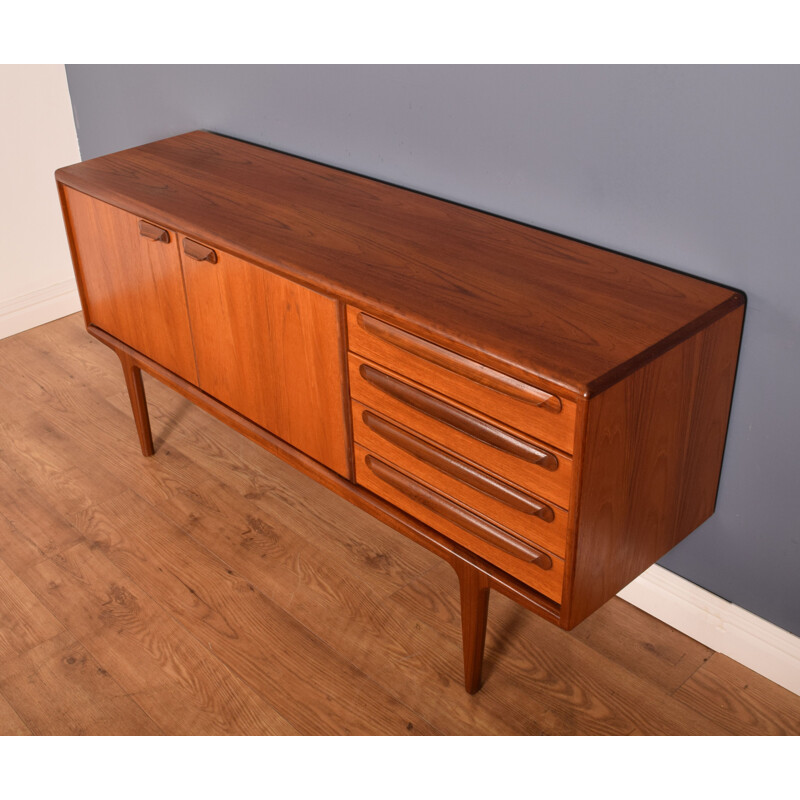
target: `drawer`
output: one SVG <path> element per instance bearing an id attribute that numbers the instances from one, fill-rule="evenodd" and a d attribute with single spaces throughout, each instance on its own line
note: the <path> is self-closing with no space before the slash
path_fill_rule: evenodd
<path id="1" fill-rule="evenodd" d="M 556 506 L 471 465 L 432 442 L 354 401 L 353 406 L 354 438 L 356 443 L 456 501 L 523 538 L 563 558 L 566 548 L 567 512 Z"/>
<path id="2" fill-rule="evenodd" d="M 576 406 L 571 400 L 549 393 L 499 372 L 349 306 L 347 312 L 349 349 L 362 356 L 466 406 L 486 413 L 512 427 L 569 453 L 573 452 Z"/>
<path id="3" fill-rule="evenodd" d="M 357 445 L 355 449 L 357 483 L 449 538 L 557 602 L 561 601 L 564 567 L 563 560 L 541 548 L 535 548 L 512 533 L 481 516 L 382 458 Z"/>
<path id="4" fill-rule="evenodd" d="M 564 509 L 568 509 L 572 476 L 572 459 L 567 455 L 458 404 L 387 370 L 350 353 L 349 360 L 350 389 L 352 398 L 425 438 L 441 445 L 476 465 L 501 477 Z"/>

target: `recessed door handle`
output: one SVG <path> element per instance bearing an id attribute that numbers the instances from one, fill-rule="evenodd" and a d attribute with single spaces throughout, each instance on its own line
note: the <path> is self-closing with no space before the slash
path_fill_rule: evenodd
<path id="1" fill-rule="evenodd" d="M 139 220 L 138 227 L 140 235 L 153 241 L 156 241 L 164 243 L 169 243 L 170 239 L 169 232 L 165 229 L 143 220 Z"/>
<path id="2" fill-rule="evenodd" d="M 183 243 L 183 248 L 186 255 L 190 258 L 197 261 L 206 261 L 210 263 L 217 263 L 217 253 L 212 249 L 188 238 L 184 238 Z"/>

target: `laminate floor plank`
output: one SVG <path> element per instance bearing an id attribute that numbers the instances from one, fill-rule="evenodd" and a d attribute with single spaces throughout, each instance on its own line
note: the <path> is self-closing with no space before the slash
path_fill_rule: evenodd
<path id="1" fill-rule="evenodd" d="M 31 731 L 13 708 L 0 692 L 0 736 L 23 736 L 32 735 Z"/>
<path id="2" fill-rule="evenodd" d="M 172 615 L 201 641 L 205 642 L 238 675 L 280 711 L 301 733 L 436 733 L 435 729 L 417 714 L 402 705 L 234 571 L 227 563 L 207 551 L 132 492 L 97 506 L 90 515 L 83 515 L 76 522 L 88 540 L 149 594 L 159 596 Z M 360 700 L 352 702 L 353 691 Z"/>
<path id="3" fill-rule="evenodd" d="M 27 729 L 35 733 L 62 734 L 159 734 L 160 730 L 138 705 L 128 698 L 122 689 L 36 597 L 4 561 L 0 560 L 0 692 Z"/>
<path id="4" fill-rule="evenodd" d="M 190 518 L 176 521 L 197 540 L 221 556 L 265 594 L 402 701 L 426 710 L 426 717 L 434 726 L 447 725 L 450 731 L 468 735 L 489 727 L 508 734 L 519 731 L 506 720 L 512 710 L 500 703 L 488 708 L 477 703 L 465 706 L 460 676 L 460 649 L 452 658 L 455 680 L 448 688 L 451 702 L 442 702 L 441 674 L 432 672 L 429 680 L 415 680 L 421 661 L 415 654 L 414 631 L 421 626 L 402 615 L 393 618 L 380 594 L 375 592 L 375 582 L 389 571 L 392 577 L 403 576 L 389 584 L 384 591 L 401 588 L 441 562 L 435 556 L 405 540 L 367 514 L 347 504 L 339 514 L 346 524 L 331 524 L 337 518 L 326 512 L 331 502 L 344 503 L 336 496 L 307 479 L 308 487 L 294 486 L 302 476 L 212 419 L 209 432 L 203 433 L 196 457 L 207 460 L 219 441 L 231 440 L 217 480 L 198 487 L 205 513 L 197 515 L 197 504 L 187 509 Z M 370 543 L 387 537 L 417 551 L 416 561 L 422 570 L 397 572 L 391 542 L 384 544 L 387 554 L 376 559 L 373 553 L 365 557 L 370 569 L 371 586 L 353 574 L 352 563 L 341 558 L 337 561 L 310 544 L 283 542 L 287 524 L 308 532 L 308 542 L 335 536 L 361 537 Z M 268 516 L 252 508 L 243 515 L 240 493 L 221 483 L 232 475 L 252 472 L 251 461 L 266 460 L 271 478 L 278 469 L 290 470 L 279 489 L 259 492 L 270 499 L 272 507 Z M 183 430 L 173 441 L 174 446 L 188 453 Z M 162 512 L 175 521 L 174 502 Z M 428 698 L 424 704 L 418 704 L 416 694 L 421 691 Z M 527 731 L 536 730 L 530 718 L 523 721 Z M 303 490 L 321 496 L 306 500 Z M 434 641 L 432 656 L 440 653 Z M 455 629 L 460 631 L 460 621 L 454 620 Z"/>
<path id="5" fill-rule="evenodd" d="M 800 735 L 800 697 L 719 653 L 714 653 L 707 663 L 696 672 L 675 692 L 675 697 L 721 726 L 730 734 L 746 733 L 750 735 Z"/>
<path id="6" fill-rule="evenodd" d="M 137 700 L 165 731 L 177 734 L 237 734 L 296 733 L 295 729 L 181 627 L 149 597 L 104 559 L 87 548 L 79 531 L 48 508 L 32 488 L 14 492 L 17 477 L 0 462 L 0 555 L 58 621 L 76 636 Z M 115 616 L 108 612 L 117 606 L 127 609 L 129 625 L 115 627 Z"/>
<path id="7" fill-rule="evenodd" d="M 451 567 L 218 422 L 153 379 L 145 378 L 157 451 L 153 458 L 142 458 L 117 357 L 86 333 L 79 314 L 0 341 L 0 733 L 307 734 L 311 733 L 580 734 L 797 734 L 797 698 L 616 598 L 571 633 L 563 632 L 495 593 L 491 596 L 483 690 L 471 697 L 463 689 L 457 581 Z"/>
<path id="8" fill-rule="evenodd" d="M 724 729 L 653 687 L 651 683 L 595 651 L 574 635 L 563 631 L 527 611 L 503 596 L 493 592 L 490 603 L 482 695 L 502 697 L 509 706 L 527 709 L 542 732 L 553 735 L 570 735 L 580 733 L 625 735 L 635 727 L 645 734 L 674 735 L 721 735 Z M 443 564 L 425 575 L 418 585 L 402 590 L 395 599 L 403 602 L 409 616 L 423 621 L 438 630 L 440 643 L 450 638 L 450 650 L 455 654 L 460 647 L 459 628 L 452 623 L 459 615 L 458 585 L 453 571 Z"/>
<path id="9" fill-rule="evenodd" d="M 45 408 L 64 413 L 72 412 L 77 414 L 101 398 L 95 386 L 79 371 L 70 371 L 62 361 L 51 355 L 46 356 L 30 344 L 26 337 L 20 334 L 0 341 L 0 397 L 3 401 L 3 418 L 19 419 Z"/>
<path id="10" fill-rule="evenodd" d="M 31 564 L 58 553 L 81 541 L 81 534 L 52 509 L 54 493 L 47 487 L 42 487 L 43 495 L 24 482 L 4 461 L 0 460 L 0 556 L 18 576 Z"/>
<path id="11" fill-rule="evenodd" d="M 318 515 L 306 511 L 302 490 L 290 484 L 291 473 L 281 494 L 270 495 L 273 503 L 282 503 L 272 524 L 261 525 L 252 518 L 244 525 L 224 531 L 208 529 L 203 520 L 196 520 L 186 529 L 209 548 L 224 553 L 224 557 L 268 595 L 356 665 L 396 693 L 406 704 L 425 709 L 426 718 L 435 726 L 448 724 L 450 732 L 468 735 L 490 727 L 498 733 L 534 732 L 538 729 L 530 716 L 510 722 L 516 710 L 505 704 L 464 704 L 462 694 L 460 642 L 448 657 L 452 675 L 444 677 L 438 668 L 442 649 L 435 638 L 428 654 L 437 666 L 426 679 L 415 681 L 413 676 L 425 662 L 417 654 L 414 633 L 421 627 L 401 609 L 399 614 L 388 611 L 389 604 L 373 593 L 363 592 L 347 570 L 347 564 L 321 562 L 319 551 L 306 550 L 289 557 L 280 545 L 280 529 L 287 516 L 295 517 L 294 506 L 299 503 L 301 511 L 294 524 L 307 528 L 309 518 Z M 213 498 L 229 526 L 238 517 L 236 495 L 210 484 L 199 489 L 206 503 Z M 358 535 L 371 542 L 386 535 L 405 544 L 395 532 L 348 504 L 346 512 L 351 521 L 362 516 Z M 327 535 L 331 527 L 333 536 L 352 535 L 353 525 L 331 526 L 329 516 L 318 521 L 317 538 Z M 416 575 L 404 575 L 400 588 L 442 563 L 439 559 L 414 545 L 426 562 Z M 243 462 L 258 448 L 230 431 L 231 449 L 241 449 Z M 209 427 L 219 426 L 220 430 L 206 434 L 220 440 L 228 438 L 229 431 L 212 419 Z M 309 481 L 316 492 L 340 500 Z M 442 702 L 442 685 L 447 685 L 449 702 Z M 392 543 L 388 543 L 386 562 L 392 563 Z M 452 628 L 460 636 L 460 621 L 455 617 Z M 418 703 L 420 691 L 426 698 L 425 703 Z M 284 468 L 280 462 L 270 470 Z M 175 445 L 186 449 L 180 440 Z M 196 457 L 205 457 L 202 449 Z M 227 476 L 223 470 L 219 482 Z"/>
<path id="12" fill-rule="evenodd" d="M 370 516 L 363 512 L 355 514 L 351 504 L 184 400 L 180 403 L 174 402 L 177 395 L 151 379 L 148 385 L 148 402 L 156 430 L 164 429 L 179 409 L 182 425 L 169 433 L 169 449 L 203 465 L 211 477 L 246 499 L 261 525 L 305 539 L 326 554 L 333 564 L 339 564 L 350 572 L 362 573 L 374 586 L 380 581 L 386 594 L 392 593 L 435 564 L 438 559 L 427 551 L 404 538 L 399 543 L 394 532 L 385 526 L 375 529 Z M 108 399 L 122 409 L 128 401 L 123 393 Z"/>
<path id="13" fill-rule="evenodd" d="M 159 480 L 157 486 L 148 483 L 144 490 L 149 501 L 171 518 L 196 533 L 198 527 L 214 539 L 228 532 L 242 537 L 247 541 L 270 541 L 269 563 L 278 569 L 282 564 L 280 553 L 282 549 L 289 551 L 287 558 L 293 569 L 303 563 L 297 557 L 298 551 L 314 549 L 298 536 L 282 505 L 268 516 L 254 506 L 242 521 L 240 530 L 231 531 L 231 521 L 242 515 L 236 513 L 242 499 L 237 493 L 231 494 L 233 502 L 219 509 L 208 503 L 211 493 L 202 488 L 191 488 L 184 483 L 187 473 L 204 478 L 193 464 L 179 464 L 170 471 L 171 477 Z M 352 579 L 355 585 L 359 571 L 369 573 L 363 577 L 390 575 L 387 593 L 415 576 L 406 569 L 400 582 L 396 579 L 397 571 L 386 571 L 385 564 L 393 565 L 396 561 L 389 557 L 381 557 L 364 541 L 356 539 L 353 548 L 354 558 L 338 565 L 346 575 L 356 573 Z M 99 447 L 100 452 L 94 452 L 95 444 L 74 442 L 70 451 L 83 455 L 82 464 L 95 464 L 100 461 L 103 467 L 120 472 L 119 478 L 128 480 L 136 486 L 137 491 L 143 491 L 142 477 L 135 463 L 117 459 Z M 157 459 L 147 459 L 148 476 L 152 477 L 165 459 L 173 459 L 181 457 L 172 446 L 167 452 L 162 452 Z M 324 537 L 326 531 L 314 530 L 315 524 L 294 509 L 289 513 L 297 515 L 297 526 L 309 531 L 309 539 Z M 438 560 L 424 551 L 415 552 L 416 561 L 430 568 Z M 324 495 L 324 499 L 342 503 L 335 495 L 314 485 Z M 281 545 L 279 539 L 284 535 L 290 540 L 285 548 Z M 319 524 L 330 525 L 330 520 L 317 517 Z M 291 578 L 294 584 L 301 578 L 295 572 Z M 369 525 L 375 523 L 368 515 L 363 515 Z M 329 555 L 317 562 L 328 562 L 332 560 Z M 386 536 L 386 529 L 379 531 L 381 536 Z M 136 463 L 142 456 L 135 455 Z"/>
<path id="14" fill-rule="evenodd" d="M 460 649 L 450 663 L 456 680 L 443 682 L 440 672 L 430 669 L 428 656 L 437 664 L 441 654 L 438 639 L 433 633 L 366 583 L 337 566 L 331 566 L 323 554 L 309 545 L 289 551 L 278 545 L 271 529 L 260 530 L 256 524 L 244 531 L 236 522 L 241 513 L 217 485 L 198 487 L 206 502 L 217 502 L 231 523 L 228 530 L 212 531 L 202 524 L 191 527 L 191 536 L 214 553 L 279 606 L 359 669 L 407 705 L 424 710 L 427 720 L 436 727 L 445 726 L 449 733 L 468 734 L 487 729 L 510 734 L 517 731 L 507 720 L 509 709 L 499 704 L 465 703 L 460 674 Z M 456 619 L 453 624 L 460 631 L 460 622 Z"/>
<path id="15" fill-rule="evenodd" d="M 572 635 L 613 661 L 627 667 L 652 683 L 661 690 L 672 693 L 680 686 L 713 655 L 714 651 L 667 625 L 655 622 L 651 616 L 616 596 L 573 630 Z"/>
<path id="16" fill-rule="evenodd" d="M 200 644 L 145 593 L 99 553 L 80 543 L 58 555 L 36 562 L 26 569 L 22 577 L 43 603 L 108 671 L 124 689 L 163 731 L 178 735 L 263 734 L 291 734 L 297 732 L 282 716 L 233 675 L 214 654 Z"/>
<path id="17" fill-rule="evenodd" d="M 394 533 L 383 526 L 366 538 L 358 528 L 372 521 L 367 515 L 353 517 L 351 505 L 246 440 L 155 381 L 148 380 L 147 389 L 155 436 L 166 437 L 153 459 L 141 459 L 126 393 L 116 392 L 110 403 L 93 391 L 86 407 L 77 402 L 48 403 L 28 413 L 27 427 L 34 433 L 43 433 L 82 464 L 91 479 L 109 483 L 108 471 L 123 484 L 133 487 L 181 527 L 198 519 L 197 509 L 203 503 L 193 487 L 223 472 L 238 491 L 237 496 L 252 500 L 250 518 L 254 530 L 270 529 L 288 538 L 290 547 L 296 546 L 298 536 L 325 550 L 330 561 L 353 573 L 364 573 L 364 579 L 381 581 L 389 594 L 435 563 L 435 557 L 405 539 L 393 547 Z M 56 395 L 61 398 L 72 383 L 71 372 L 52 362 L 56 356 L 50 351 L 38 354 L 45 363 L 50 388 L 60 381 Z M 214 525 L 214 509 L 206 509 L 202 519 Z M 167 434 L 156 425 L 160 417 L 171 430 Z M 207 432 L 209 422 L 219 441 Z M 29 361 L 35 357 L 37 348 L 30 348 Z M 120 384 L 115 370 L 109 377 Z M 114 447 L 109 449 L 107 437 L 114 440 Z M 184 456 L 183 449 L 190 451 L 192 458 Z"/>
<path id="18" fill-rule="evenodd" d="M 89 386 L 102 394 L 110 390 L 118 391 L 112 380 L 119 380 L 122 374 L 119 358 L 108 348 L 88 333 L 85 328 L 82 314 L 78 313 L 49 324 L 42 325 L 24 332 L 20 339 L 28 351 L 34 351 L 42 356 L 44 361 L 59 363 L 73 379 Z"/>
<path id="19" fill-rule="evenodd" d="M 43 358 L 37 357 L 31 358 L 31 351 L 26 335 L 18 334 L 0 341 L 0 392 L 6 399 L 2 407 L 4 412 L 0 417 L 0 422 L 10 413 L 21 407 L 23 400 L 32 403 L 48 402 L 49 390 L 41 381 L 48 379 L 47 372 L 41 368 L 47 361 Z M 78 393 L 80 387 L 76 386 L 72 393 Z M 62 324 L 58 328 L 69 327 Z"/>
<path id="20" fill-rule="evenodd" d="M 58 449 L 79 465 L 81 473 L 99 488 L 95 500 L 101 500 L 135 485 L 137 492 L 151 502 L 169 507 L 182 501 L 195 508 L 202 499 L 195 491 L 196 485 L 212 477 L 201 464 L 186 458 L 167 446 L 154 458 L 143 458 L 139 449 L 130 411 L 124 413 L 92 392 L 81 412 L 80 398 L 66 408 L 44 403 L 32 408 L 27 404 L 20 404 L 14 422 L 6 422 L 6 428 L 13 424 L 46 452 L 48 447 Z M 43 424 L 49 429 L 45 438 L 36 438 Z M 63 503 L 63 494 L 54 494 L 55 502 Z M 45 368 L 56 374 L 57 369 L 48 363 Z M 43 467 L 31 466 L 42 473 Z"/>
<path id="21" fill-rule="evenodd" d="M 33 734 L 59 735 L 158 735 L 163 732 L 144 711 L 117 683 L 112 677 L 69 632 L 60 635 L 0 665 L 0 690 Z"/>
<path id="22" fill-rule="evenodd" d="M 11 660 L 49 640 L 63 635 L 67 630 L 58 621 L 38 600 L 35 596 L 4 561 L 0 559 L 0 668 Z M 0 536 L 3 536 L 3 527 L 0 522 Z"/>
<path id="23" fill-rule="evenodd" d="M 187 453 L 192 461 L 200 461 L 216 476 L 222 474 L 227 482 L 269 516 L 275 516 L 276 508 L 283 520 L 283 527 L 316 542 L 329 552 L 331 558 L 346 562 L 349 568 L 362 567 L 386 582 L 388 592 L 394 591 L 434 563 L 427 552 L 403 538 L 399 544 L 394 533 L 383 526 L 366 540 L 354 524 L 351 505 L 212 418 L 149 376 L 144 376 L 156 446 L 171 450 L 169 456 Z M 86 356 L 76 359 L 71 349 L 63 356 L 50 326 L 40 326 L 30 345 L 31 359 L 36 351 L 50 365 L 49 373 L 58 373 L 71 384 L 75 374 L 84 370 L 96 380 L 97 389 L 106 378 L 117 390 L 108 399 L 126 418 L 131 419 L 127 393 L 119 390 L 121 371 L 116 357 L 104 346 L 92 347 L 96 360 L 103 360 L 106 370 L 88 369 Z M 76 316 L 60 327 L 70 330 L 69 339 L 82 354 L 88 349 L 85 340 L 96 342 L 82 328 L 80 317 Z M 125 430 L 132 446 L 137 442 L 132 422 Z M 173 472 L 183 475 L 189 468 L 185 461 Z M 321 537 L 319 528 L 328 528 L 327 535 Z M 92 415 L 91 424 L 96 424 L 97 413 Z"/>
<path id="24" fill-rule="evenodd" d="M 63 515 L 68 515 L 91 506 L 100 499 L 107 499 L 123 491 L 126 487 L 106 471 L 91 468 L 91 476 L 75 463 L 75 450 L 72 440 L 48 422 L 45 415 L 31 415 L 21 423 L 7 420 L 3 423 L 0 439 L 0 458 L 26 485 L 47 487 L 53 510 Z"/>

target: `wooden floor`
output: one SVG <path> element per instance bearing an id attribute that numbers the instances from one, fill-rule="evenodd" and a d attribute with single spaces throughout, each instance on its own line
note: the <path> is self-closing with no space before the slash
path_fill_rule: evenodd
<path id="1" fill-rule="evenodd" d="M 570 634 L 559 630 L 497 595 L 492 596 L 483 689 L 472 697 L 463 692 L 456 578 L 450 567 L 223 426 L 153 380 L 145 378 L 157 450 L 153 459 L 142 458 L 117 357 L 89 336 L 76 315 L 0 341 L 0 733 L 13 734 L 800 734 L 800 698 L 616 598 Z"/>

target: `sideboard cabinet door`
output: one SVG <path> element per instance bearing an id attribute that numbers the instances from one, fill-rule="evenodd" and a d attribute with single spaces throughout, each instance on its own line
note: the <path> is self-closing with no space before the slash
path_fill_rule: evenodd
<path id="1" fill-rule="evenodd" d="M 232 255 L 181 236 L 181 247 L 200 388 L 293 446 L 342 475 L 349 477 L 349 451 L 345 412 L 344 372 L 341 342 L 342 323 L 338 301 Z"/>
<path id="2" fill-rule="evenodd" d="M 69 218 L 77 260 L 76 269 L 81 282 L 87 320 L 192 383 L 196 383 L 197 378 L 176 234 L 115 207 L 69 188 L 65 188 L 65 205 Z"/>

